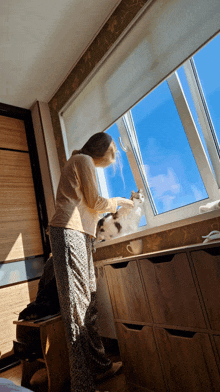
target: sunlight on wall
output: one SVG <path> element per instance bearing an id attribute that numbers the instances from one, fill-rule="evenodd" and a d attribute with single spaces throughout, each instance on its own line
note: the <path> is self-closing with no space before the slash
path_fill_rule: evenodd
<path id="1" fill-rule="evenodd" d="M 12 246 L 5 260 L 11 260 L 19 258 L 23 258 L 25 257 L 23 243 L 22 237 L 22 233 L 20 233 Z"/>

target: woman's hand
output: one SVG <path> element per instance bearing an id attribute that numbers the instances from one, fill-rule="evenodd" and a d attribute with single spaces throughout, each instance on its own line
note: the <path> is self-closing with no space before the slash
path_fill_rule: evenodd
<path id="1" fill-rule="evenodd" d="M 117 205 L 123 207 L 125 209 L 130 209 L 134 206 L 134 202 L 132 200 L 124 198 L 118 197 L 117 200 Z"/>

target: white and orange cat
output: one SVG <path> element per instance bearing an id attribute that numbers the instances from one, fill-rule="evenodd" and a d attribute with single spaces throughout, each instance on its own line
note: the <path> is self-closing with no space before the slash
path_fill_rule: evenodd
<path id="1" fill-rule="evenodd" d="M 96 239 L 96 243 L 110 239 L 122 236 L 127 234 L 134 233 L 138 229 L 141 217 L 144 215 L 144 201 L 145 201 L 142 188 L 138 192 L 132 191 L 130 199 L 134 202 L 134 206 L 128 210 L 126 214 L 124 208 L 119 208 L 116 213 L 109 213 L 99 220 L 97 226 Z"/>

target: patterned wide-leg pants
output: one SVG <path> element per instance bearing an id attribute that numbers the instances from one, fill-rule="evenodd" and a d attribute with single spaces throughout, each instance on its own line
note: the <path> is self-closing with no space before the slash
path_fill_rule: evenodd
<path id="1" fill-rule="evenodd" d="M 95 392 L 94 376 L 99 373 L 103 373 L 112 367 L 111 361 L 106 357 L 101 339 L 98 332 L 97 321 L 96 292 L 96 284 L 92 253 L 92 245 L 90 235 L 73 230 L 57 227 L 50 227 L 50 239 L 53 257 L 54 268 L 58 292 L 61 312 L 65 330 L 69 356 L 71 383 L 71 392 Z"/>

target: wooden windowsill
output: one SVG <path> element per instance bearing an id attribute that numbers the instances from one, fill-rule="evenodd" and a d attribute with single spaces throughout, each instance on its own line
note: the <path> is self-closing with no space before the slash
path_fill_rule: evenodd
<path id="1" fill-rule="evenodd" d="M 162 225 L 150 228 L 146 228 L 146 227 L 140 229 L 136 232 L 134 233 L 109 240 L 96 244 L 97 249 L 112 245 L 118 243 L 120 243 L 143 237 L 145 237 L 152 234 L 159 233 L 172 229 L 181 227 L 196 223 L 215 218 L 220 217 L 220 210 L 215 210 L 208 212 L 204 213 L 188 218 L 177 221 Z M 208 233 L 204 233 L 205 236 Z"/>

